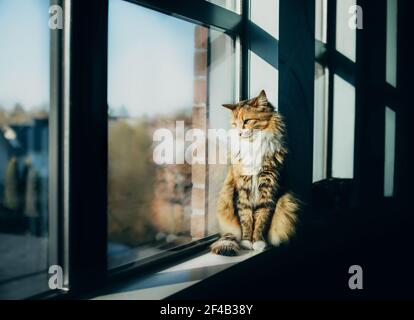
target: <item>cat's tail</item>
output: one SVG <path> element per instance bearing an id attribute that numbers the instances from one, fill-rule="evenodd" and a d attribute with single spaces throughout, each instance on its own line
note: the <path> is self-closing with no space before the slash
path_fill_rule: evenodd
<path id="1" fill-rule="evenodd" d="M 219 239 L 210 246 L 211 252 L 212 252 L 219 255 L 230 256 L 235 256 L 239 255 L 240 247 L 235 236 L 229 233 L 222 235 L 220 239 Z"/>
<path id="2" fill-rule="evenodd" d="M 279 198 L 277 202 L 276 207 L 270 226 L 268 234 L 268 242 L 274 246 L 278 246 L 282 242 L 286 241 L 295 233 L 296 225 L 298 218 L 298 213 L 300 209 L 300 202 L 293 194 L 288 192 L 284 194 Z"/>

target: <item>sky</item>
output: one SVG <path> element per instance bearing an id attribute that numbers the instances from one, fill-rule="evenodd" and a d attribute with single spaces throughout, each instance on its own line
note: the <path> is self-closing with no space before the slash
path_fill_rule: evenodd
<path id="1" fill-rule="evenodd" d="M 20 103 L 27 108 L 37 107 L 48 104 L 49 98 L 49 35 L 48 21 L 49 17 L 48 8 L 49 0 L 0 0 L 0 105 L 8 109 L 12 108 L 16 103 Z"/>
<path id="2" fill-rule="evenodd" d="M 109 12 L 108 93 L 108 103 L 113 108 L 118 108 L 123 105 L 127 106 L 130 116 L 143 114 L 152 115 L 171 110 L 191 107 L 193 102 L 194 24 L 119 0 L 111 0 Z"/>
<path id="3" fill-rule="evenodd" d="M 120 0 L 110 0 L 109 19 L 108 70 L 108 105 L 115 110 L 125 106 L 131 116 L 154 115 L 170 110 L 189 108 L 193 103 L 194 25 L 190 23 Z M 0 105 L 9 109 L 19 102 L 27 109 L 49 104 L 49 30 L 48 26 L 49 16 L 49 0 L 0 0 Z"/>

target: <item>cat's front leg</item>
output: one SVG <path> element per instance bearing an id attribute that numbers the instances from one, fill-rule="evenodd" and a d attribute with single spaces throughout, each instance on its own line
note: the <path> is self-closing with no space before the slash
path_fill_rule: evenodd
<path id="1" fill-rule="evenodd" d="M 265 234 L 267 230 L 272 217 L 271 210 L 266 207 L 260 207 L 255 210 L 254 215 L 254 227 L 252 239 L 253 241 L 252 248 L 256 251 L 263 251 L 267 246 L 265 239 Z"/>
<path id="2" fill-rule="evenodd" d="M 240 221 L 241 229 L 241 241 L 240 243 L 243 248 L 249 250 L 253 249 L 252 241 L 253 227 L 253 213 L 249 199 L 247 190 L 241 189 L 238 193 L 238 201 L 237 205 L 238 213 Z"/>
<path id="3" fill-rule="evenodd" d="M 267 247 L 266 238 L 266 234 L 268 230 L 274 210 L 275 206 L 274 197 L 274 190 L 276 187 L 276 177 L 273 170 L 264 170 L 258 177 L 259 198 L 256 204 L 254 215 L 254 228 L 252 237 L 253 243 L 253 249 L 257 251 L 263 251 Z"/>

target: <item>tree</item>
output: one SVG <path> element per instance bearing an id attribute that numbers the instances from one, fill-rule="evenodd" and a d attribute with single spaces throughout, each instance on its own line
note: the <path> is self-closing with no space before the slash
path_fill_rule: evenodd
<path id="1" fill-rule="evenodd" d="M 21 124 L 29 122 L 31 118 L 24 108 L 20 103 L 16 103 L 11 113 L 10 114 L 10 123 L 19 124 Z"/>
<path id="2" fill-rule="evenodd" d="M 0 105 L 0 128 L 8 124 L 8 115 L 4 107 Z"/>

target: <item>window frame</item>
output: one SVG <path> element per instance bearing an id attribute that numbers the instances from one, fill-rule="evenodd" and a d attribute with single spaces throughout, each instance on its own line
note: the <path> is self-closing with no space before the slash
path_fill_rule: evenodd
<path id="1" fill-rule="evenodd" d="M 107 104 L 108 18 L 109 0 L 51 0 L 64 7 L 64 29 L 57 31 L 51 49 L 54 54 L 53 63 L 54 80 L 56 131 L 50 138 L 55 146 L 52 151 L 53 171 L 58 179 L 50 184 L 51 190 L 50 196 L 57 228 L 52 230 L 57 250 L 53 258 L 63 269 L 65 290 L 50 291 L 33 296 L 31 298 L 46 298 L 77 297 L 129 276 L 151 271 L 165 266 L 204 248 L 216 239 L 216 234 L 167 252 L 111 270 L 107 270 L 107 181 L 108 121 Z M 241 0 L 242 13 L 239 14 L 203 0 L 182 1 L 178 0 L 122 0 L 138 5 L 203 26 L 217 28 L 235 39 L 236 48 L 240 48 L 238 75 L 240 99 L 248 99 L 249 73 L 249 49 L 276 68 L 278 60 L 278 41 L 250 21 L 249 7 L 250 0 Z"/>
<path id="2" fill-rule="evenodd" d="M 328 112 L 327 131 L 326 176 L 326 180 L 333 178 L 332 173 L 333 137 L 334 88 L 334 76 L 337 75 L 354 87 L 356 91 L 355 107 L 357 111 L 358 93 L 358 88 L 357 84 L 358 78 L 358 67 L 360 59 L 360 48 L 358 44 L 360 40 L 360 33 L 358 29 L 356 31 L 356 63 L 345 56 L 336 49 L 336 36 L 337 0 L 327 0 L 327 11 L 326 43 L 315 38 L 315 61 L 323 67 L 329 69 L 328 78 Z M 356 142 L 357 140 L 355 135 L 354 147 L 354 178 L 350 180 L 355 179 L 356 172 L 355 172 L 357 153 Z M 357 119 L 355 119 L 355 134 L 357 131 L 356 124 Z M 358 0 L 356 5 L 360 4 Z"/>
<path id="3" fill-rule="evenodd" d="M 64 129 L 62 121 L 63 117 L 63 72 L 62 63 L 64 54 L 63 37 L 61 30 L 49 30 L 50 37 L 49 42 L 49 70 L 50 82 L 49 86 L 48 145 L 48 203 L 47 226 L 47 267 L 46 269 L 21 278 L 22 281 L 28 281 L 34 277 L 43 276 L 46 280 L 48 277 L 48 270 L 51 265 L 64 265 L 64 243 L 65 243 L 63 199 L 63 170 L 64 166 L 63 155 L 63 145 L 62 140 Z M 11 295 L 16 298 L 23 298 L 29 296 L 36 297 L 50 294 L 50 292 L 38 292 L 37 287 L 27 290 L 24 286 Z M 53 5 L 63 6 L 63 0 L 49 0 L 49 7 Z M 8 284 L 3 284 L 6 292 Z M 65 279 L 63 284 L 66 284 Z"/>
<path id="4" fill-rule="evenodd" d="M 398 186 L 398 136 L 399 131 L 398 116 L 403 104 L 401 90 L 398 85 L 401 75 L 401 27 L 402 21 L 397 16 L 397 54 L 396 59 L 397 87 L 393 86 L 386 81 L 386 46 L 387 0 L 380 0 L 376 6 L 364 6 L 364 0 L 357 0 L 356 4 L 364 9 L 363 14 L 363 30 L 356 29 L 356 62 L 352 61 L 336 50 L 336 4 L 338 0 L 327 0 L 327 40 L 325 44 L 315 38 L 315 62 L 329 69 L 328 106 L 328 129 L 326 181 L 332 179 L 333 121 L 333 115 L 334 85 L 333 78 L 336 74 L 355 87 L 355 129 L 354 152 L 354 176 L 351 180 L 357 193 L 358 203 L 364 203 L 364 198 L 390 203 L 395 201 L 396 193 L 395 186 Z M 385 150 L 384 139 L 377 145 L 373 146 L 371 138 L 367 136 L 366 131 L 372 131 L 377 133 L 378 137 L 385 137 L 385 107 L 388 107 L 396 113 L 396 143 L 394 171 L 394 192 L 392 197 L 384 197 L 384 168 Z M 397 15 L 401 12 L 401 1 L 397 1 Z M 367 61 L 367 57 L 375 56 L 375 61 Z M 374 151 L 375 161 L 371 158 Z M 384 37 L 378 37 L 379 33 Z M 369 187 L 373 184 L 375 188 Z"/>

